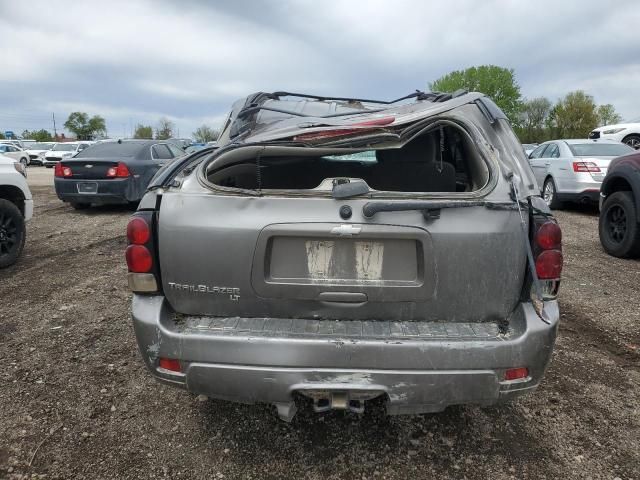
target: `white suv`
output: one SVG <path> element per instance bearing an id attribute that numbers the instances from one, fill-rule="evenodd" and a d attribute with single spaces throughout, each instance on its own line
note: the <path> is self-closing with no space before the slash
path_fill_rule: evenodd
<path id="1" fill-rule="evenodd" d="M 25 222 L 31 219 L 33 212 L 33 199 L 26 181 L 26 170 L 24 165 L 4 155 L 0 155 L 0 269 L 9 266 L 16 262 L 24 247 L 26 236 Z"/>

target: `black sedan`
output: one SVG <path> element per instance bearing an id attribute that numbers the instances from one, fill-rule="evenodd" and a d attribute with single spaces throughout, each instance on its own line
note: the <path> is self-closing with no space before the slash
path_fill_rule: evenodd
<path id="1" fill-rule="evenodd" d="M 80 152 L 75 157 L 58 162 L 55 166 L 55 188 L 57 196 L 64 202 L 69 202 L 75 209 L 84 209 L 93 204 L 137 204 L 142 197 L 149 183 L 155 174 L 162 166 L 185 153 L 182 149 L 169 142 L 149 140 L 120 140 L 102 142 L 91 146 Z"/>

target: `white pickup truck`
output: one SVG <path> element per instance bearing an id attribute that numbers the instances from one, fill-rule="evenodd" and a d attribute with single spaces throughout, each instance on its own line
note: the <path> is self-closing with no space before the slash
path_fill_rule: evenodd
<path id="1" fill-rule="evenodd" d="M 26 181 L 26 169 L 24 165 L 4 155 L 0 155 L 0 269 L 9 266 L 16 262 L 22 251 L 25 243 L 26 235 L 25 223 L 33 216 L 33 199 Z"/>

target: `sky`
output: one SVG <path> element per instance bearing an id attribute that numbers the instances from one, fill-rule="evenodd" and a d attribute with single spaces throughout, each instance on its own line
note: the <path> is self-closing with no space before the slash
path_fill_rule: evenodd
<path id="1" fill-rule="evenodd" d="M 111 137 L 129 136 L 136 123 L 156 126 L 160 117 L 168 117 L 175 125 L 178 136 L 187 137 L 202 123 L 219 128 L 232 102 L 252 92 L 284 90 L 325 95 L 388 99 L 397 98 L 415 90 L 428 88 L 428 83 L 449 72 L 475 65 L 492 64 L 514 69 L 523 97 L 548 96 L 553 102 L 571 90 L 584 89 L 598 104 L 611 103 L 625 119 L 640 118 L 640 5 L 636 0 L 586 1 L 449 0 L 441 2 L 403 0 L 383 1 L 294 0 L 252 1 L 76 1 L 0 0 L 0 132 L 44 128 L 53 131 L 52 113 L 59 133 L 70 111 L 81 111 L 104 116 Z"/>

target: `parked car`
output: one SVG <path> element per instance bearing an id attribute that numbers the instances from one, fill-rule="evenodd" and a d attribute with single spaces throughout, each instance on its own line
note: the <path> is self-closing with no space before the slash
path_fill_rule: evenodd
<path id="1" fill-rule="evenodd" d="M 608 254 L 618 257 L 640 257 L 640 152 L 622 156 L 612 161 L 601 189 L 599 227 L 599 233 L 602 246 Z"/>
<path id="2" fill-rule="evenodd" d="M 13 144 L 0 143 L 0 155 L 4 155 L 22 163 L 26 167 L 30 163 L 30 159 L 28 154 L 23 150 L 19 147 Z"/>
<path id="3" fill-rule="evenodd" d="M 42 163 L 45 167 L 50 168 L 54 167 L 60 160 L 71 158 L 79 152 L 80 152 L 87 148 L 95 142 L 87 141 L 80 142 L 63 142 L 57 143 L 48 151 L 42 154 Z"/>
<path id="4" fill-rule="evenodd" d="M 30 164 L 42 165 L 44 160 L 43 158 L 43 154 L 50 150 L 55 146 L 55 142 L 35 142 L 27 145 L 25 151 L 28 155 L 30 160 Z"/>
<path id="5" fill-rule="evenodd" d="M 23 163 L 4 155 L 0 155 L 0 268 L 5 268 L 15 263 L 23 250 L 26 238 L 25 222 L 31 219 L 33 212 L 33 203 L 32 196 L 26 181 L 26 168 Z"/>
<path id="6" fill-rule="evenodd" d="M 563 202 L 598 203 L 601 183 L 605 176 L 610 162 L 614 157 L 634 151 L 631 147 L 617 141 L 605 140 L 568 139 L 544 142 L 529 155 L 529 162 L 537 181 L 538 185 L 542 187 L 542 194 L 545 201 L 552 209 L 562 208 Z"/>
<path id="7" fill-rule="evenodd" d="M 640 118 L 638 121 L 604 126 L 597 128 L 590 132 L 589 139 L 606 139 L 624 143 L 635 149 L 640 149 Z"/>
<path id="8" fill-rule="evenodd" d="M 255 94 L 236 103 L 219 140 L 219 149 L 206 148 L 176 161 L 157 175 L 126 228 L 129 245 L 126 250 L 134 327 L 141 354 L 150 372 L 161 382 L 211 397 L 247 403 L 264 402 L 275 405 L 282 420 L 293 418 L 297 393 L 310 398 L 317 411 L 335 408 L 361 412 L 368 400 L 382 396 L 389 414 L 435 412 L 454 404 L 493 404 L 533 390 L 540 382 L 554 346 L 559 316 L 557 295 L 562 264 L 561 231 L 541 197 L 523 151 L 504 114 L 492 101 L 480 93 L 432 94 L 416 92 L 394 102 L 304 96 L 281 93 Z"/>
<path id="9" fill-rule="evenodd" d="M 64 159 L 56 164 L 54 183 L 57 196 L 64 202 L 68 202 L 76 209 L 88 208 L 92 204 L 137 204 L 151 179 L 161 167 L 176 157 L 184 155 L 184 151 L 170 143 L 151 140 L 120 140 L 95 144 L 78 153 L 73 159 Z"/>

